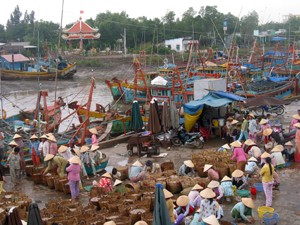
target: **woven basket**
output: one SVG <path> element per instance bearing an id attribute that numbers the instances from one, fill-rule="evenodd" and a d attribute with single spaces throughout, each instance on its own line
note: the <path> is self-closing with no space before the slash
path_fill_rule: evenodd
<path id="1" fill-rule="evenodd" d="M 166 171 L 167 170 L 174 170 L 174 163 L 171 161 L 167 161 L 169 162 L 164 162 L 161 164 L 161 168 L 162 172 Z"/>
<path id="2" fill-rule="evenodd" d="M 171 179 L 167 180 L 166 190 L 167 189 L 173 194 L 177 194 L 181 192 L 182 190 L 182 185 L 180 181 L 178 180 L 172 180 Z"/>

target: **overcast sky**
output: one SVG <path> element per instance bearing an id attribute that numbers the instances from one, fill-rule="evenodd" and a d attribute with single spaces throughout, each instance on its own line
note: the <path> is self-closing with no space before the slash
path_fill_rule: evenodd
<path id="1" fill-rule="evenodd" d="M 145 16 L 150 19 L 155 17 L 162 18 L 168 10 L 176 12 L 176 17 L 180 17 L 189 7 L 193 7 L 197 13 L 202 6 L 211 6 L 216 5 L 218 11 L 225 14 L 229 12 L 238 17 L 243 16 L 254 10 L 260 15 L 260 23 L 264 23 L 272 21 L 282 22 L 282 16 L 289 14 L 300 14 L 300 0 L 222 0 L 188 0 L 184 1 L 166 0 L 64 0 L 64 7 L 63 25 L 74 22 L 80 17 L 80 10 L 84 10 L 83 19 L 95 18 L 98 13 L 102 13 L 107 11 L 116 12 L 126 11 L 129 17 L 136 18 L 141 16 Z M 63 0 L 9 0 L 0 5 L 0 23 L 5 25 L 15 7 L 18 5 L 23 14 L 26 10 L 30 13 L 33 9 L 36 14 L 36 20 L 52 21 L 56 23 L 60 23 L 61 16 L 62 2 Z"/>

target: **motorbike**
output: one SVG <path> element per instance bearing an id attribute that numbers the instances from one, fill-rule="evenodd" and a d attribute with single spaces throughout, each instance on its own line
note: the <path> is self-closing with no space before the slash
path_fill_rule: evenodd
<path id="1" fill-rule="evenodd" d="M 259 115 L 265 115 L 265 113 L 274 113 L 278 115 L 282 115 L 285 111 L 285 109 L 284 105 L 280 105 L 272 106 L 265 105 L 260 107 L 259 107 L 255 109 L 256 114 Z"/>
<path id="2" fill-rule="evenodd" d="M 191 145 L 197 148 L 202 149 L 204 146 L 204 139 L 201 133 L 202 132 L 198 132 L 190 133 L 186 132 L 186 131 L 183 126 L 180 126 L 176 135 L 171 136 L 171 141 L 172 145 L 176 146 L 187 145 Z"/>

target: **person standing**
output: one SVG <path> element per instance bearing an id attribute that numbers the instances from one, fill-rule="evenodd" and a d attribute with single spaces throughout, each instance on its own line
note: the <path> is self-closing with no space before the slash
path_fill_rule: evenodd
<path id="1" fill-rule="evenodd" d="M 96 128 L 93 128 L 89 129 L 89 132 L 92 133 L 91 139 L 92 145 L 98 145 L 99 139 L 98 141 L 99 136 L 98 132 Z"/>
<path id="2" fill-rule="evenodd" d="M 19 149 L 20 163 L 20 175 L 25 175 L 25 164 L 24 151 L 23 147 L 24 149 L 24 143 L 21 136 L 19 134 L 15 134 L 13 137 L 13 139 L 17 144 Z"/>
<path id="3" fill-rule="evenodd" d="M 166 189 L 163 189 L 164 197 L 165 195 L 166 203 L 167 207 L 169 216 L 172 224 L 175 222 L 174 209 L 174 205 L 172 200 L 173 194 Z"/>
<path id="4" fill-rule="evenodd" d="M 80 189 L 79 191 L 80 176 L 80 172 L 81 168 L 80 164 L 81 162 L 79 157 L 78 156 L 74 156 L 69 160 L 70 164 L 66 169 L 66 170 L 68 173 L 68 177 L 71 194 L 72 199 L 78 199 L 79 197 Z"/>
<path id="5" fill-rule="evenodd" d="M 58 147 L 56 141 L 57 143 L 55 136 L 54 138 L 53 134 L 49 134 L 48 138 L 49 146 L 49 154 L 51 154 L 55 156 L 58 152 Z"/>
<path id="6" fill-rule="evenodd" d="M 268 157 L 266 158 L 266 162 L 262 169 L 261 168 L 260 174 L 262 178 L 263 187 L 266 199 L 265 207 L 266 206 L 272 207 L 272 191 L 273 187 L 274 171 L 274 167 L 271 163 L 271 159 L 272 158 Z"/>
<path id="7" fill-rule="evenodd" d="M 41 157 L 42 160 L 44 164 L 45 165 L 47 164 L 44 162 L 44 158 L 45 158 L 48 153 L 49 155 L 49 143 L 47 139 L 47 137 L 45 134 L 40 137 L 41 142 L 40 140 L 39 150 Z"/>
<path id="8" fill-rule="evenodd" d="M 89 147 L 85 145 L 80 148 L 80 152 L 81 168 L 83 177 L 86 177 L 84 178 L 89 179 L 85 166 L 89 164 L 89 155 L 87 151 L 89 150 Z"/>
<path id="9" fill-rule="evenodd" d="M 296 146 L 294 157 L 295 162 L 300 162 L 300 123 L 296 123 L 295 125 L 294 123 L 294 127 L 298 128 L 297 129 L 295 137 L 295 148 Z"/>
<path id="10" fill-rule="evenodd" d="M 236 159 L 237 163 L 237 169 L 238 169 L 244 172 L 245 170 L 245 166 L 247 162 L 246 153 L 245 154 L 243 147 L 242 149 L 242 145 L 239 141 L 235 141 L 230 144 L 234 149 L 233 150 L 233 156 L 231 157 L 232 161 L 234 159 Z"/>
<path id="11" fill-rule="evenodd" d="M 267 122 L 270 122 L 266 119 L 261 119 L 260 123 L 259 121 L 260 127 L 260 133 L 259 131 L 260 137 L 261 135 L 263 139 L 265 144 L 269 143 L 268 142 L 268 137 L 264 136 L 263 135 L 264 130 L 272 128 L 271 127 L 271 125 Z"/>
<path id="12" fill-rule="evenodd" d="M 240 135 L 238 139 L 239 142 L 241 142 L 244 136 L 245 140 L 247 140 L 249 136 L 248 130 L 249 126 L 249 117 L 250 116 L 246 115 L 243 121 L 241 128 Z"/>
<path id="13" fill-rule="evenodd" d="M 0 134 L 0 158 L 3 158 L 4 156 L 4 146 L 5 148 L 4 143 L 4 135 L 1 129 Z"/>
<path id="14" fill-rule="evenodd" d="M 20 164 L 21 158 L 19 152 L 20 152 L 20 148 L 18 147 L 14 147 L 13 151 L 9 154 L 7 161 L 7 165 L 9 165 L 10 174 L 11 178 L 11 183 L 14 185 L 18 184 L 17 180 L 15 179 L 19 178 L 20 174 L 21 162 Z"/>
<path id="15" fill-rule="evenodd" d="M 32 161 L 35 166 L 39 166 L 41 162 L 40 161 L 40 155 L 39 150 L 38 152 L 40 142 L 39 141 L 37 136 L 36 135 L 32 135 L 30 138 L 29 151 L 30 156 L 31 154 Z"/>
<path id="16" fill-rule="evenodd" d="M 3 187 L 3 183 L 7 181 L 6 180 L 4 170 L 1 163 L 2 159 L 2 156 L 0 156 L 0 195 L 2 192 L 6 192 L 5 191 Z"/>
<path id="17" fill-rule="evenodd" d="M 250 139 L 255 143 L 257 143 L 257 139 L 258 127 L 257 122 L 254 115 L 253 114 L 249 114 L 248 116 L 249 120 L 249 139 Z"/>

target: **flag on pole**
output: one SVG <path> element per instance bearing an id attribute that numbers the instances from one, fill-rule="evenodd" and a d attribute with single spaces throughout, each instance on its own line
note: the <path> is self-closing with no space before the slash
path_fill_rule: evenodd
<path id="1" fill-rule="evenodd" d="M 80 10 L 80 14 L 83 14 L 85 12 L 82 10 Z"/>

